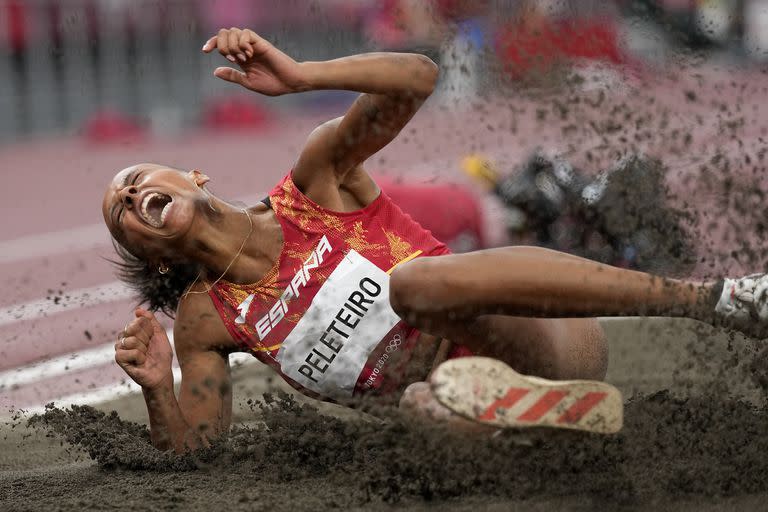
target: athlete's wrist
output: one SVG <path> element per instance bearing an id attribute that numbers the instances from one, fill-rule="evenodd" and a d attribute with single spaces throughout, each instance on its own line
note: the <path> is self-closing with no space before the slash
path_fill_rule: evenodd
<path id="1" fill-rule="evenodd" d="M 147 394 L 158 395 L 167 394 L 168 392 L 173 393 L 174 386 L 174 382 L 173 373 L 169 371 L 168 374 L 157 382 L 145 385 L 142 385 L 142 390 L 146 396 Z"/>
<path id="2" fill-rule="evenodd" d="M 318 90 L 327 89 L 328 87 L 323 77 L 327 75 L 328 61 L 305 61 L 299 63 L 300 74 L 299 72 L 300 79 L 297 83 L 292 85 L 295 93 Z"/>

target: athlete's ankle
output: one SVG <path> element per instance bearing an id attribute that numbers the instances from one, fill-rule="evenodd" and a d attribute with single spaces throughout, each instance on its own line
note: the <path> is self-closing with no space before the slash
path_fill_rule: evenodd
<path id="1" fill-rule="evenodd" d="M 725 279 L 720 279 L 712 284 L 709 292 L 706 306 L 712 317 L 715 317 L 714 312 L 717 305 L 721 298 L 725 285 Z"/>
<path id="2" fill-rule="evenodd" d="M 683 316 L 714 325 L 718 325 L 720 317 L 716 312 L 716 307 L 721 298 L 725 283 L 723 278 L 713 282 L 703 283 L 697 286 L 696 300 L 688 307 Z"/>

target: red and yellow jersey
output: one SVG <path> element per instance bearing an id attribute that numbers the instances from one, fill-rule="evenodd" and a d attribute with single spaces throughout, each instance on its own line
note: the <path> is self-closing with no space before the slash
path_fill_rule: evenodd
<path id="1" fill-rule="evenodd" d="M 392 309 L 389 302 L 389 274 L 396 265 L 416 257 L 447 254 L 448 249 L 408 216 L 383 193 L 368 206 L 353 212 L 335 212 L 319 206 L 298 190 L 289 173 L 270 193 L 270 203 L 283 230 L 284 244 L 278 261 L 259 282 L 243 285 L 221 281 L 211 289 L 210 296 L 231 335 L 242 347 L 273 368 L 294 387 L 305 393 L 324 399 L 344 399 L 370 390 L 385 391 L 381 383 L 398 381 L 391 374 L 399 369 L 419 337 L 419 332 L 401 320 Z"/>

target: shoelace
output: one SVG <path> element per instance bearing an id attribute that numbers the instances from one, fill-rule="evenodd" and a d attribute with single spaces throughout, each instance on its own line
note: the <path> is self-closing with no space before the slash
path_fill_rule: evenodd
<path id="1" fill-rule="evenodd" d="M 734 285 L 731 292 L 731 297 L 736 299 L 742 302 L 754 302 L 754 287 L 751 289 L 747 289 L 737 290 L 738 286 Z"/>
<path id="2" fill-rule="evenodd" d="M 758 297 L 755 293 L 758 287 L 760 278 L 765 277 L 759 273 L 746 277 L 734 283 L 730 293 L 734 306 L 738 309 L 747 310 L 752 318 L 759 318 L 759 312 L 761 308 L 758 302 L 766 302 L 766 293 L 764 292 Z M 748 286 L 739 287 L 739 284 L 744 284 Z"/>

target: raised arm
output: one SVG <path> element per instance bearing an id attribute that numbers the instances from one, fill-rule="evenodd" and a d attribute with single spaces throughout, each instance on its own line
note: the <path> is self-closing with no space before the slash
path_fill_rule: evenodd
<path id="1" fill-rule="evenodd" d="M 387 53 L 374 53 L 352 56 L 325 62 L 304 62 L 307 78 L 311 89 L 341 89 L 362 92 L 343 117 L 332 120 L 316 129 L 310 138 L 298 162 L 296 172 L 301 172 L 305 161 L 308 168 L 316 168 L 328 163 L 339 178 L 374 154 L 392 141 L 413 116 L 432 92 L 437 78 L 437 66 L 427 57 L 415 54 Z"/>
<path id="2" fill-rule="evenodd" d="M 399 53 L 370 53 L 321 62 L 297 62 L 252 31 L 233 28 L 228 30 L 223 29 L 205 43 L 202 51 L 211 52 L 216 49 L 230 61 L 239 65 L 242 71 L 226 67 L 217 68 L 214 73 L 218 77 L 241 85 L 251 90 L 271 96 L 312 90 L 335 89 L 363 92 L 343 117 L 325 123 L 313 132 L 294 170 L 294 179 L 301 179 L 303 174 L 326 168 L 333 169 L 338 179 L 390 142 L 408 122 L 434 89 L 438 73 L 437 66 L 428 58 L 422 55 Z"/>
<path id="3" fill-rule="evenodd" d="M 126 327 L 126 337 L 115 345 L 117 362 L 135 382 L 141 386 L 148 410 L 151 440 L 155 447 L 162 450 L 173 449 L 178 453 L 208 445 L 210 440 L 227 431 L 231 421 L 232 394 L 228 359 L 225 346 L 217 346 L 216 340 L 221 340 L 223 345 L 230 341 L 224 325 L 211 320 L 210 309 L 201 299 L 182 303 L 174 327 L 177 355 L 182 371 L 181 387 L 178 400 L 174 391 L 174 378 L 171 369 L 172 349 L 164 330 L 152 313 L 140 308 L 136 310 L 136 319 Z"/>

